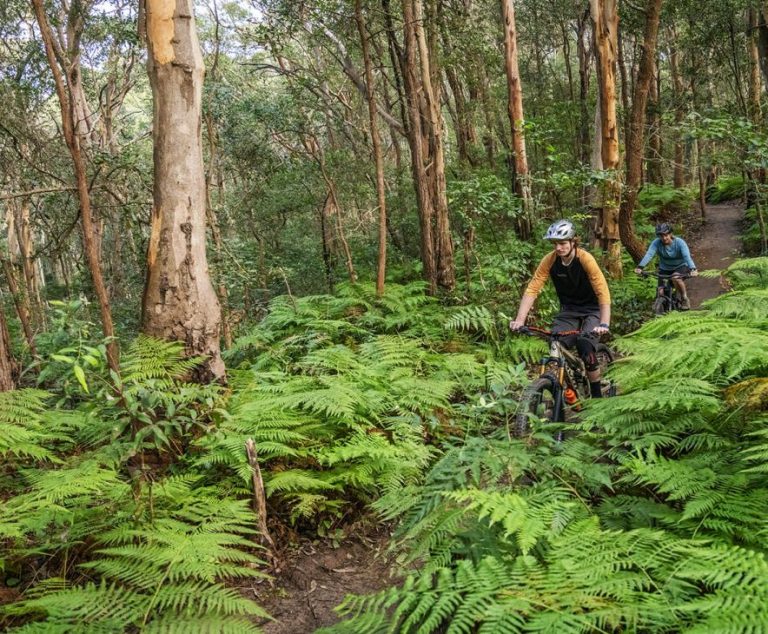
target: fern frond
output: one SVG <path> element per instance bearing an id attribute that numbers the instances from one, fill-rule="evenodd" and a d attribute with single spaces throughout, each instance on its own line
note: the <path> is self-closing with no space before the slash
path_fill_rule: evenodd
<path id="1" fill-rule="evenodd" d="M 13 457 L 57 461 L 54 455 L 46 446 L 56 440 L 66 440 L 68 436 L 53 433 L 43 426 L 43 417 L 45 409 L 45 401 L 51 398 L 49 394 L 40 390 L 24 389 L 12 391 L 0 392 L 0 459 L 9 460 Z"/>
<path id="2" fill-rule="evenodd" d="M 185 376 L 202 361 L 202 357 L 193 357 L 189 358 L 185 356 L 183 343 L 176 341 L 164 341 L 143 335 L 139 335 L 130 345 L 121 360 L 122 379 L 126 383 L 141 383 L 149 379 L 164 379 L 168 380 L 179 379 Z"/>
<path id="3" fill-rule="evenodd" d="M 618 341 L 617 345 L 624 351 L 632 355 L 631 361 L 616 364 L 613 374 L 619 384 L 631 387 L 641 379 L 648 382 L 672 376 L 697 378 L 715 382 L 732 380 L 750 374 L 762 374 L 768 371 L 768 331 L 740 322 L 689 312 L 670 315 L 649 322 L 633 334 Z"/>
<path id="4" fill-rule="evenodd" d="M 734 262 L 726 269 L 725 274 L 728 279 L 733 283 L 736 289 L 754 288 L 761 289 L 768 289 L 768 257 L 758 257 L 754 258 L 739 259 Z"/>
<path id="5" fill-rule="evenodd" d="M 705 308 L 713 315 L 725 319 L 733 319 L 751 323 L 757 323 L 763 320 L 768 312 L 768 289 L 735 291 L 720 295 L 701 304 Z"/>
<path id="6" fill-rule="evenodd" d="M 453 311 L 445 321 L 444 326 L 447 330 L 460 331 L 471 333 L 479 333 L 488 336 L 496 337 L 496 321 L 494 315 L 484 306 L 463 306 Z"/>

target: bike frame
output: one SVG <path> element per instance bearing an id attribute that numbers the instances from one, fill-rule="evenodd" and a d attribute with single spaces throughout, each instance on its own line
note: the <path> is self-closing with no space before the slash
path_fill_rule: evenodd
<path id="1" fill-rule="evenodd" d="M 586 370 L 579 356 L 562 344 L 561 339 L 565 337 L 582 334 L 580 330 L 573 330 L 558 332 L 557 333 L 536 327 L 531 326 L 519 329 L 520 333 L 547 339 L 549 343 L 549 355 L 541 359 L 540 364 L 539 376 L 552 378 L 554 385 L 555 409 L 559 418 L 564 410 L 564 390 L 569 387 L 576 392 L 580 400 L 588 396 L 583 393 L 582 387 L 588 383 Z"/>
<path id="2" fill-rule="evenodd" d="M 676 273 L 669 275 L 664 275 L 657 272 L 649 271 L 644 271 L 639 274 L 643 277 L 654 277 L 663 281 L 663 286 L 657 288 L 656 298 L 662 297 L 665 301 L 665 313 L 674 310 L 678 310 L 679 300 L 677 290 L 672 280 L 675 279 L 685 280 L 691 277 L 689 274 L 683 275 Z"/>

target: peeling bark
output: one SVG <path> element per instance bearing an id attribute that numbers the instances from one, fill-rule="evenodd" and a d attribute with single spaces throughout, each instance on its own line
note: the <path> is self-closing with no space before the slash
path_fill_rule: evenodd
<path id="1" fill-rule="evenodd" d="M 204 67 L 195 27 L 192 0 L 145 0 L 146 36 L 148 51 L 148 70 L 154 101 L 154 188 L 151 237 L 147 260 L 147 276 L 143 299 L 142 331 L 160 339 L 183 341 L 188 355 L 201 355 L 206 359 L 195 377 L 202 382 L 225 379 L 225 368 L 220 353 L 221 308 L 211 281 L 206 255 L 206 199 L 201 130 L 201 97 Z"/>
<path id="2" fill-rule="evenodd" d="M 526 239 L 530 236 L 533 220 L 533 205 L 525 142 L 524 131 L 523 96 L 518 61 L 514 0 L 501 0 L 504 27 L 505 69 L 507 78 L 508 98 L 508 113 L 510 124 L 515 168 L 514 191 L 522 199 L 523 211 L 523 217 L 518 223 L 518 233 L 522 239 Z"/>
<path id="3" fill-rule="evenodd" d="M 652 81 L 662 0 L 648 0 L 646 8 L 646 22 L 638 76 L 633 96 L 627 144 L 627 167 L 624 196 L 621 205 L 619 221 L 620 234 L 622 243 L 634 260 L 638 262 L 645 252 L 645 247 L 635 234 L 633 220 L 634 209 L 641 184 L 643 158 L 644 134 L 647 101 Z"/>
<path id="4" fill-rule="evenodd" d="M 15 386 L 16 364 L 11 354 L 10 339 L 4 312 L 2 308 L 2 304 L 0 301 L 0 392 L 5 391 L 13 390 Z"/>
<path id="5" fill-rule="evenodd" d="M 619 161 L 618 128 L 616 113 L 616 64 L 618 48 L 618 23 L 617 0 L 590 0 L 591 15 L 594 23 L 595 49 L 599 82 L 599 101 L 601 154 L 602 168 L 610 174 L 603 184 L 599 222 L 599 234 L 605 255 L 605 265 L 608 272 L 615 277 L 621 277 L 621 247 L 619 231 L 619 208 L 621 192 L 618 169 Z"/>

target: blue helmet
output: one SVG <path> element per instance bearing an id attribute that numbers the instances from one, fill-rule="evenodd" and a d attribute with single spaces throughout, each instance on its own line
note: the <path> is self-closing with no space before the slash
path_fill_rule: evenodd
<path id="1" fill-rule="evenodd" d="M 655 235 L 660 236 L 663 234 L 672 234 L 673 230 L 670 224 L 665 222 L 661 222 L 655 226 Z"/>

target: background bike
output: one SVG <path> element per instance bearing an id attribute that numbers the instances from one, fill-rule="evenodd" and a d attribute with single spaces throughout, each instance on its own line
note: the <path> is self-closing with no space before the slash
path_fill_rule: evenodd
<path id="1" fill-rule="evenodd" d="M 690 275 L 681 275 L 677 273 L 666 275 L 651 271 L 644 271 L 639 274 L 643 277 L 654 277 L 663 281 L 663 286 L 658 290 L 653 306 L 653 311 L 656 316 L 662 315 L 674 310 L 682 310 L 682 301 L 672 280 L 677 279 L 685 280 L 691 277 Z"/>
<path id="2" fill-rule="evenodd" d="M 525 388 L 521 397 L 515 418 L 516 434 L 521 437 L 530 433 L 531 423 L 541 419 L 553 422 L 567 422 L 573 418 L 573 412 L 578 412 L 583 402 L 590 397 L 590 388 L 586 368 L 577 353 L 564 345 L 562 340 L 569 336 L 581 334 L 579 330 L 562 331 L 558 333 L 535 327 L 525 327 L 517 331 L 521 334 L 543 338 L 549 342 L 549 354 L 540 361 L 540 376 Z M 614 354 L 608 346 L 599 342 L 596 352 L 598 363 L 602 373 L 603 396 L 611 396 L 615 394 L 615 387 L 610 380 L 605 378 L 605 372 L 614 359 Z M 559 432 L 558 441 L 563 436 Z"/>

